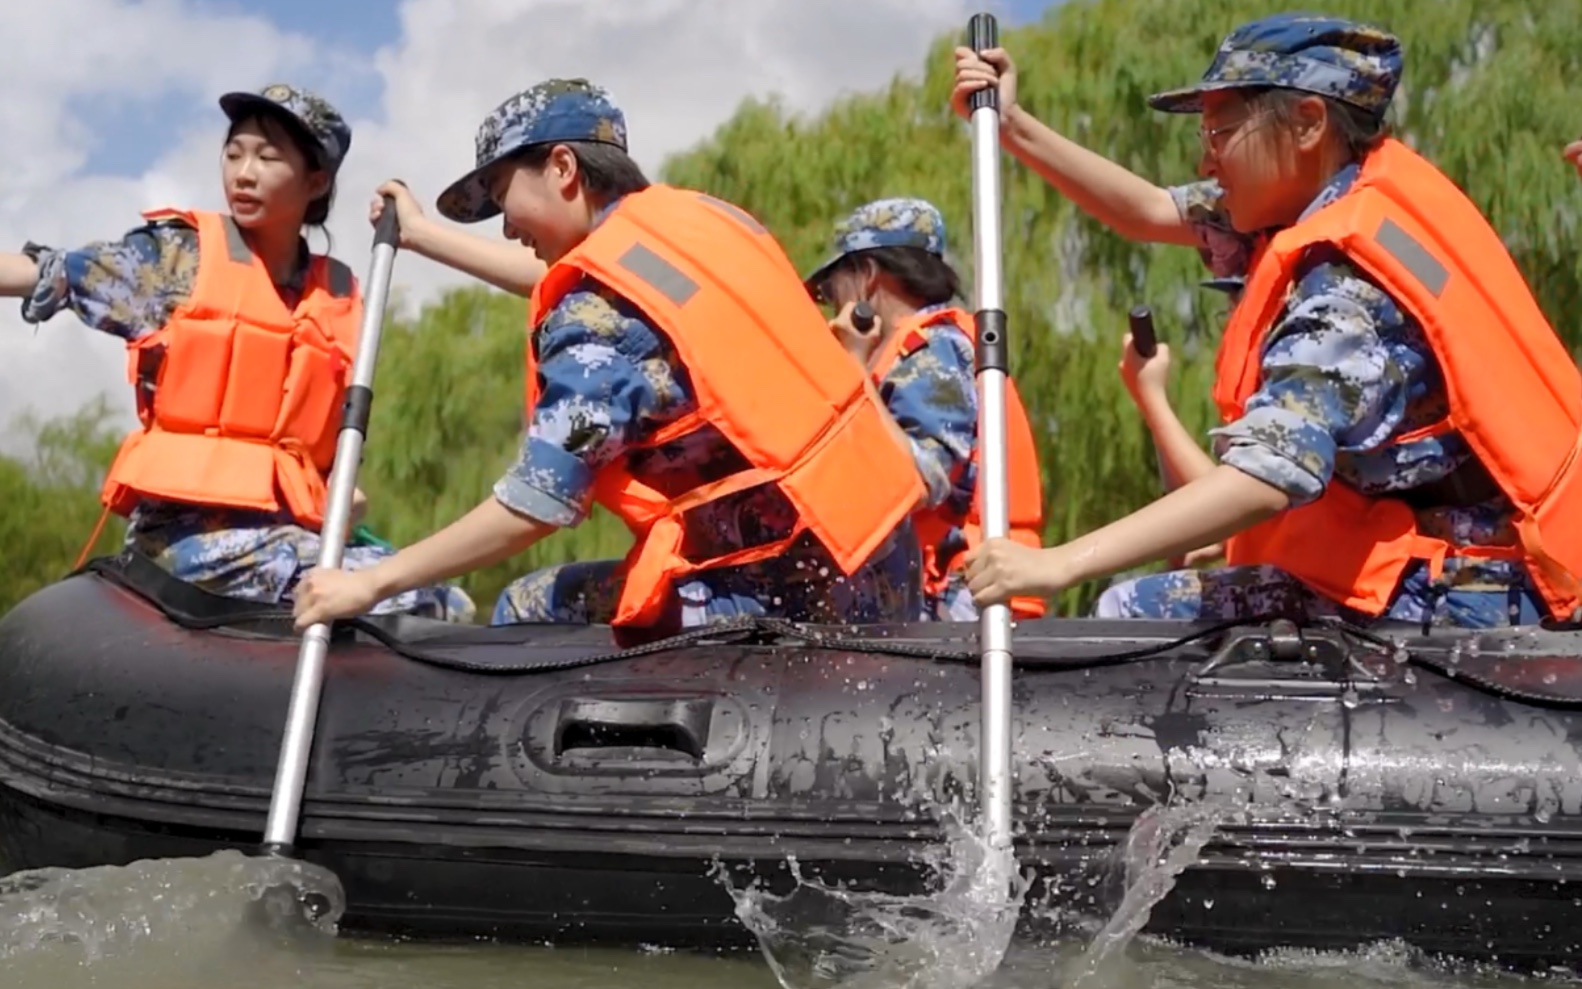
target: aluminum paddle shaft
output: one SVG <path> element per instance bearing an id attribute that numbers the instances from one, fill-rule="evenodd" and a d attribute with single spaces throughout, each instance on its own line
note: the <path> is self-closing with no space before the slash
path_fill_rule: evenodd
<path id="1" fill-rule="evenodd" d="M 397 214 L 393 200 L 387 196 L 375 233 L 370 275 L 364 294 L 364 308 L 351 382 L 345 397 L 335 456 L 328 487 L 328 502 L 322 529 L 317 568 L 340 569 L 373 396 L 372 386 L 399 234 Z M 311 753 L 330 637 L 330 623 L 310 625 L 302 639 L 263 843 L 265 853 L 291 855 L 298 826 L 309 757 Z"/>
<path id="2" fill-rule="evenodd" d="M 979 394 L 979 499 L 983 538 L 1005 537 L 1009 534 L 1006 405 L 1008 362 L 1007 321 L 1003 300 L 999 124 L 999 93 L 992 85 L 969 96 L 972 147 L 973 216 L 975 259 L 976 374 Z M 985 838 L 993 848 L 1009 848 L 1012 828 L 1011 699 L 1012 668 L 1011 613 L 1007 604 L 987 606 L 981 613 L 981 688 L 979 800 Z M 992 15 L 979 13 L 968 21 L 968 44 L 976 53 L 998 47 L 997 21 Z"/>

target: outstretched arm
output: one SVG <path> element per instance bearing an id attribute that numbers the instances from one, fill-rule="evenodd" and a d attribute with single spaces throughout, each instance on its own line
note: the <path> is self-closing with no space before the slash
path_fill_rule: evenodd
<path id="1" fill-rule="evenodd" d="M 401 235 L 400 246 L 432 260 L 468 274 L 506 292 L 524 297 L 529 296 L 548 268 L 534 251 L 520 244 L 500 239 L 487 238 L 445 225 L 426 215 L 404 183 L 393 180 L 379 186 L 370 208 L 370 221 L 376 224 L 384 208 L 384 195 L 394 199 L 398 213 Z"/>

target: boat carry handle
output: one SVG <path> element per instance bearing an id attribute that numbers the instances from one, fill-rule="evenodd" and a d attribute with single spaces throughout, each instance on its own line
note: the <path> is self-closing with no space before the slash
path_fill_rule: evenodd
<path id="1" fill-rule="evenodd" d="M 707 749 L 715 702 L 711 697 L 665 698 L 610 699 L 568 698 L 561 702 L 554 734 L 554 754 L 558 758 L 573 750 L 620 748 L 654 749 L 683 754 L 695 760 L 702 760 Z"/>

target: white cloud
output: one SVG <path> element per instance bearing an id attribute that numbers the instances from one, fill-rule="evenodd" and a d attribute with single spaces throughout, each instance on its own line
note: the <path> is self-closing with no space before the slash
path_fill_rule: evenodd
<path id="1" fill-rule="evenodd" d="M 378 120 L 353 120 L 354 138 L 330 228 L 338 256 L 365 273 L 370 235 L 364 212 L 373 187 L 387 176 L 404 178 L 425 204 L 472 163 L 473 133 L 485 113 L 509 95 L 546 77 L 581 75 L 607 86 L 627 113 L 634 156 L 652 171 L 665 155 L 705 138 L 746 96 L 780 94 L 792 108 L 813 110 L 843 92 L 880 86 L 897 72 L 915 72 L 934 36 L 961 27 L 976 5 L 960 0 L 405 0 L 400 11 L 401 39 L 367 61 L 283 32 L 259 18 L 205 12 L 182 0 L 49 0 L 8 15 L 8 55 L 0 64 L 0 249 L 15 250 L 27 239 L 64 246 L 117 235 L 137 222 L 137 210 L 160 204 L 219 207 L 218 152 L 222 120 L 212 100 L 222 91 L 276 81 L 303 81 L 335 102 L 335 75 L 376 71 L 384 84 Z M 131 415 L 122 347 L 63 314 L 35 330 L 21 321 L 14 301 L 0 300 L 0 424 L 28 407 L 44 415 L 64 414 L 106 390 L 124 415 Z M 86 100 L 147 101 L 186 96 L 191 118 L 180 121 L 181 141 L 139 177 L 110 177 L 83 172 L 94 137 L 76 110 Z M 397 261 L 395 283 L 416 303 L 465 278 L 413 255 Z M 485 223 L 478 232 L 496 236 L 499 228 Z"/>

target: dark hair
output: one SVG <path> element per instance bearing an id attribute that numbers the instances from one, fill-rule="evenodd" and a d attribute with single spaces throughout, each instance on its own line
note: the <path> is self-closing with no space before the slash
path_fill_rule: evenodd
<path id="1" fill-rule="evenodd" d="M 1345 150 L 1353 161 L 1360 160 L 1382 143 L 1390 134 L 1390 128 L 1382 112 L 1374 112 L 1334 98 L 1291 89 L 1270 87 L 1257 89 L 1246 99 L 1250 109 L 1267 112 L 1275 123 L 1283 126 L 1295 123 L 1295 108 L 1300 101 L 1310 96 L 1317 96 L 1324 102 Z"/>
<path id="2" fill-rule="evenodd" d="M 241 115 L 232 121 L 226 137 L 227 143 L 234 138 L 239 128 L 247 123 L 256 122 L 270 139 L 277 142 L 282 136 L 294 146 L 313 170 L 329 173 L 329 185 L 324 193 L 309 203 L 303 219 L 304 225 L 320 230 L 329 241 L 329 234 L 325 227 L 336 195 L 337 183 L 335 174 L 329 167 L 322 148 L 301 123 L 288 115 L 258 110 Z"/>
<path id="3" fill-rule="evenodd" d="M 887 246 L 853 252 L 845 256 L 831 268 L 825 276 L 826 281 L 837 272 L 855 270 L 864 262 L 871 261 L 900 283 L 911 299 L 921 305 L 935 305 L 946 304 L 960 295 L 961 286 L 959 274 L 940 256 L 920 248 L 900 246 Z"/>
<path id="4" fill-rule="evenodd" d="M 531 146 L 511 157 L 515 163 L 541 171 L 546 166 L 554 147 L 562 145 L 570 149 L 577 162 L 581 183 L 586 192 L 603 203 L 648 188 L 650 183 L 637 163 L 621 148 L 601 142 L 577 141 L 566 141 Z"/>

